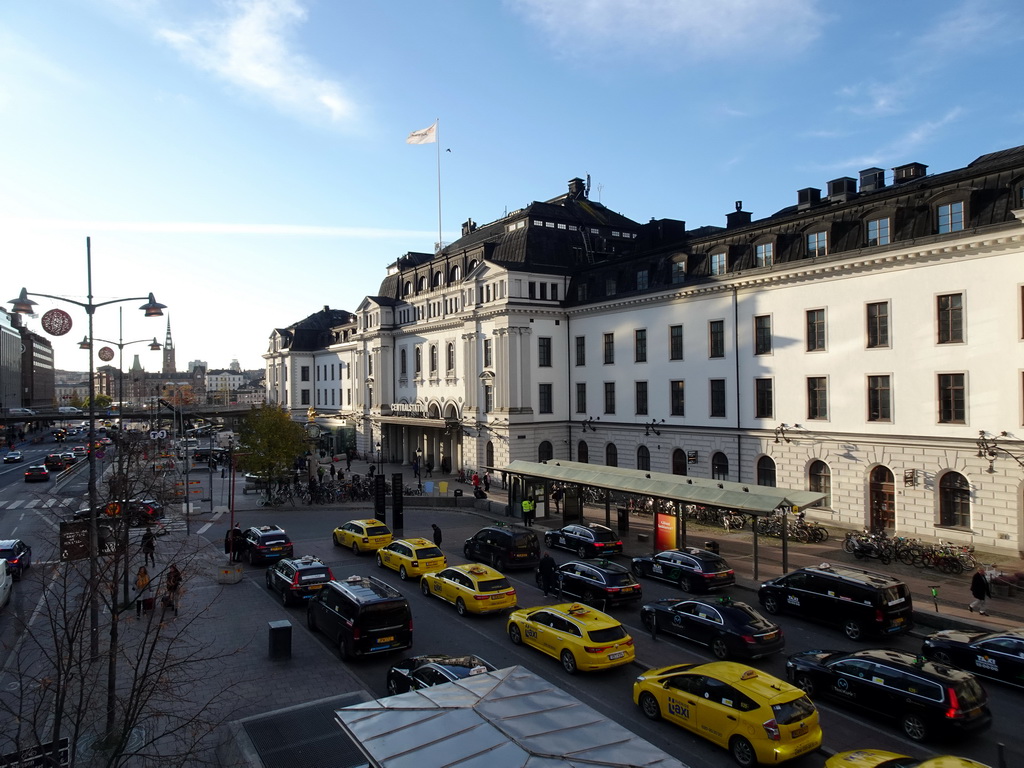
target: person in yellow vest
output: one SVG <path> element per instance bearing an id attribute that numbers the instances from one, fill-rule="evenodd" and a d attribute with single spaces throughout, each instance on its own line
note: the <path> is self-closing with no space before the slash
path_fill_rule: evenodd
<path id="1" fill-rule="evenodd" d="M 530 496 L 522 501 L 522 512 L 523 522 L 525 526 L 532 527 L 536 506 L 533 497 Z"/>

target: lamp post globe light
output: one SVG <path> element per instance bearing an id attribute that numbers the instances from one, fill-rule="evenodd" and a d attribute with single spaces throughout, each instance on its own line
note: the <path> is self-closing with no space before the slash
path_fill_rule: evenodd
<path id="1" fill-rule="evenodd" d="M 88 386 L 89 394 L 88 416 L 89 420 L 88 435 L 90 449 L 88 455 L 88 492 L 90 532 L 89 560 L 90 596 L 90 648 L 94 658 L 99 656 L 99 642 L 98 565 L 97 561 L 99 545 L 96 456 L 94 449 L 96 433 L 96 404 L 95 367 L 92 354 L 90 354 Z M 93 302 L 91 259 L 91 239 L 86 237 L 87 300 L 83 302 L 74 299 L 37 292 L 29 292 L 23 287 L 18 297 L 10 301 L 13 311 L 20 314 L 33 314 L 36 303 L 29 296 L 42 297 L 74 305 L 85 310 L 88 321 L 88 331 L 81 345 L 91 347 L 94 339 L 93 317 L 97 309 L 112 304 L 141 300 L 147 302 L 139 308 L 148 317 L 161 317 L 166 306 L 156 302 L 152 292 L 148 296 L 122 298 L 99 302 Z M 70 320 L 60 332 L 64 334 L 70 327 Z"/>

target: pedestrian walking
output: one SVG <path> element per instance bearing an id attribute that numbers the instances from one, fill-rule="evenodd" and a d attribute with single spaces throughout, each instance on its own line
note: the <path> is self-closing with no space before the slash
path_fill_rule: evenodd
<path id="1" fill-rule="evenodd" d="M 346 452 L 346 471 L 351 471 L 351 463 L 352 459 L 351 450 Z"/>
<path id="2" fill-rule="evenodd" d="M 317 469 L 317 474 L 318 482 L 322 484 L 325 473 L 326 475 L 324 468 L 320 465 Z"/>
<path id="3" fill-rule="evenodd" d="M 539 572 L 541 579 L 541 584 L 544 596 L 547 597 L 554 588 L 554 581 L 556 569 L 556 563 L 551 554 L 546 552 L 542 558 L 539 565 Z"/>
<path id="4" fill-rule="evenodd" d="M 556 511 L 556 515 L 560 515 L 560 502 L 563 496 L 563 492 L 561 486 L 555 486 L 551 494 L 551 497 L 554 502 Z"/>
<path id="5" fill-rule="evenodd" d="M 442 543 L 442 531 L 436 523 L 431 525 L 433 532 L 433 540 L 436 546 L 440 547 Z"/>
<path id="6" fill-rule="evenodd" d="M 434 465 L 432 460 L 428 460 L 425 465 L 427 477 L 432 477 L 432 473 Z"/>
<path id="7" fill-rule="evenodd" d="M 968 606 L 969 611 L 974 612 L 976 608 L 981 616 L 988 616 L 987 607 L 987 600 L 991 595 L 991 589 L 986 575 L 984 566 L 979 566 L 971 581 L 970 590 L 971 594 L 975 598 Z"/>
<path id="8" fill-rule="evenodd" d="M 136 611 L 137 617 L 141 617 L 143 608 L 144 593 L 147 592 L 150 585 L 150 577 L 145 566 L 141 566 L 138 570 L 135 581 L 136 597 Z"/>
<path id="9" fill-rule="evenodd" d="M 329 471 L 330 476 L 332 483 L 336 478 L 337 473 L 333 464 L 333 462 L 330 466 Z"/>
<path id="10" fill-rule="evenodd" d="M 175 564 L 171 564 L 164 579 L 165 594 L 162 600 L 162 604 L 165 609 L 170 608 L 177 616 L 178 608 L 178 597 L 179 591 L 182 581 L 181 573 Z"/>
<path id="11" fill-rule="evenodd" d="M 144 565 L 155 565 L 155 536 L 150 528 L 147 526 L 146 530 L 143 535 L 141 541 L 141 549 L 144 556 Z"/>
<path id="12" fill-rule="evenodd" d="M 481 484 L 481 480 L 478 473 L 474 472 L 471 478 L 471 482 L 475 491 L 479 490 Z"/>
<path id="13" fill-rule="evenodd" d="M 484 487 L 484 491 L 489 494 L 491 482 L 491 474 L 490 470 L 485 472 L 483 480 Z"/>
<path id="14" fill-rule="evenodd" d="M 245 541 L 244 534 L 238 523 L 236 523 L 231 531 L 232 542 L 231 547 L 231 558 L 233 562 L 241 562 L 244 550 Z"/>

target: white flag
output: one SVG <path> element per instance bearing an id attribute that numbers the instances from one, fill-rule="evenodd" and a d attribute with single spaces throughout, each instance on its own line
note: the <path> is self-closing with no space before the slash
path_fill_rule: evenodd
<path id="1" fill-rule="evenodd" d="M 436 122 L 427 128 L 411 132 L 405 141 L 409 144 L 419 144 L 436 143 L 436 132 L 437 124 Z"/>

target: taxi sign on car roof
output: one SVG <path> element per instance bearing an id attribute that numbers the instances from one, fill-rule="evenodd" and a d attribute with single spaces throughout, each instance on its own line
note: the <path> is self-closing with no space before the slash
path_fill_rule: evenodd
<path id="1" fill-rule="evenodd" d="M 758 677 L 756 670 L 752 669 L 748 669 L 742 673 L 740 679 L 745 680 L 753 679 Z"/>
<path id="2" fill-rule="evenodd" d="M 470 565 L 465 568 L 466 572 L 475 575 L 487 575 L 487 570 L 481 566 L 477 565 Z"/>
<path id="3" fill-rule="evenodd" d="M 590 612 L 588 608 L 581 604 L 575 603 L 570 605 L 567 612 L 571 615 L 576 616 L 581 616 L 585 615 Z"/>

